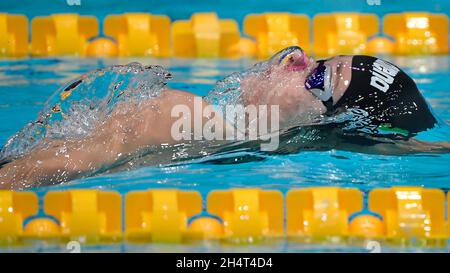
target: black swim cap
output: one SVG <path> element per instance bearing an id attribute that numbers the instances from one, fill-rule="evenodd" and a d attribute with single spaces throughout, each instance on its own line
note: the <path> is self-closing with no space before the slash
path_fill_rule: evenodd
<path id="1" fill-rule="evenodd" d="M 437 121 L 431 112 L 424 98 L 418 89 L 412 78 L 396 66 L 388 62 L 374 57 L 357 55 L 352 59 L 352 76 L 350 84 L 342 97 L 334 106 L 334 109 L 351 108 L 355 108 L 366 111 L 371 123 L 376 128 L 374 133 L 393 132 L 403 132 L 403 136 L 412 136 L 417 133 L 434 127 Z"/>

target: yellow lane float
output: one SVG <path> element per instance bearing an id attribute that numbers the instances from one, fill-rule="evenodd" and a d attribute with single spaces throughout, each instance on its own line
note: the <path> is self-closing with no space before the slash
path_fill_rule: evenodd
<path id="1" fill-rule="evenodd" d="M 295 190 L 291 190 L 287 193 L 286 200 L 286 206 L 287 236 L 292 238 L 299 237 L 310 237 L 314 239 L 321 239 L 334 236 L 341 237 L 350 235 L 348 220 L 351 214 L 361 211 L 363 207 L 363 196 L 362 192 L 356 189 L 352 189 L 329 187 L 308 188 Z"/>
<path id="2" fill-rule="evenodd" d="M 448 237 L 445 226 L 445 195 L 443 191 L 436 189 L 428 189 L 417 187 L 394 187 L 386 189 L 374 189 L 369 194 L 369 209 L 381 215 L 385 228 L 385 238 L 398 241 L 414 239 L 415 240 L 440 240 L 445 241 Z"/>
<path id="3" fill-rule="evenodd" d="M 449 20 L 446 14 L 419 12 L 409 12 L 388 14 L 383 17 L 383 34 L 379 35 L 379 19 L 375 14 L 353 13 L 340 13 L 318 14 L 313 18 L 311 28 L 308 16 L 283 12 L 269 12 L 260 14 L 250 14 L 245 17 L 242 25 L 244 34 L 250 37 L 242 37 L 237 22 L 232 19 L 219 19 L 216 13 L 194 13 L 189 20 L 179 20 L 172 23 L 167 15 L 155 15 L 148 13 L 134 13 L 114 14 L 106 17 L 103 24 L 103 33 L 106 37 L 99 37 L 99 24 L 96 17 L 73 14 L 57 14 L 35 17 L 31 22 L 31 42 L 28 42 L 28 19 L 22 15 L 0 13 L 0 57 L 22 57 L 30 54 L 38 57 L 67 55 L 72 56 L 103 57 L 128 56 L 233 58 L 238 57 L 248 57 L 267 58 L 286 47 L 296 45 L 320 58 L 341 54 L 385 54 L 416 55 L 449 54 Z"/>
<path id="4" fill-rule="evenodd" d="M 310 37 L 309 32 L 309 18 L 305 15 L 301 15 L 286 13 L 266 13 L 264 14 L 250 14 L 245 17 L 243 27 L 244 33 L 252 37 L 256 42 L 256 54 L 258 58 L 266 58 L 289 46 L 299 46 L 303 49 L 308 52 L 309 50 Z"/>
<path id="5" fill-rule="evenodd" d="M 31 192 L 16 192 L 4 190 L 0 190 L 0 245 L 3 243 L 14 242 L 21 238 L 24 234 L 23 225 L 25 219 L 36 214 L 38 211 L 38 199 L 35 193 Z"/>
<path id="6" fill-rule="evenodd" d="M 119 49 L 117 43 L 111 39 L 110 39 L 103 37 L 99 37 L 89 42 L 88 47 L 87 45 L 86 56 L 89 57 L 115 57 L 119 55 Z"/>
<path id="7" fill-rule="evenodd" d="M 125 236 L 129 241 L 160 242 L 181 242 L 189 236 L 187 230 L 188 218 L 200 213 L 202 209 L 202 200 L 200 194 L 195 191 L 184 191 L 165 189 L 157 189 L 146 191 L 133 191 L 126 194 L 125 201 Z"/>
<path id="8" fill-rule="evenodd" d="M 104 23 L 104 34 L 113 38 L 117 41 L 119 49 L 119 56 L 145 56 L 168 57 L 170 54 L 170 20 L 168 16 L 162 15 L 156 15 L 145 13 L 127 13 L 119 15 L 110 15 L 105 18 Z"/>
<path id="9" fill-rule="evenodd" d="M 244 20 L 244 33 L 250 36 L 256 40 L 256 56 L 259 58 L 266 58 L 289 46 L 299 46 L 303 49 L 308 52 L 310 40 L 309 35 L 309 19 L 307 15 L 284 13 L 265 13 L 263 14 L 251 14 L 246 16 Z"/>
<path id="10" fill-rule="evenodd" d="M 122 239 L 122 198 L 119 193 L 108 191 L 86 190 L 70 190 L 68 191 L 52 191 L 47 193 L 44 198 L 44 210 L 46 214 L 52 216 L 58 220 L 60 224 L 60 237 L 80 240 L 85 240 L 88 242 L 111 241 L 116 241 Z M 42 224 L 49 225 L 50 232 L 57 232 L 48 222 L 43 222 Z M 36 227 L 32 229 L 40 231 Z"/>
<path id="11" fill-rule="evenodd" d="M 350 234 L 358 237 L 369 238 L 381 238 L 384 234 L 385 230 L 384 225 L 382 220 L 375 216 L 371 215 L 359 215 L 351 220 L 349 227 Z"/>
<path id="12" fill-rule="evenodd" d="M 188 230 L 192 239 L 201 239 L 205 240 L 212 239 L 219 239 L 223 238 L 224 228 L 222 223 L 217 219 L 210 217 L 202 216 L 204 217 L 199 217 L 193 220 L 189 225 Z"/>
<path id="13" fill-rule="evenodd" d="M 120 193 L 108 191 L 88 190 L 48 191 L 43 200 L 43 214 L 39 210 L 38 199 L 35 193 L 29 192 L 0 191 L 0 246 L 21 245 L 35 240 L 59 242 L 65 242 L 69 240 L 92 244 L 112 242 L 122 242 L 123 238 L 133 243 L 182 243 L 199 240 L 213 240 L 234 243 L 253 243 L 263 240 L 274 240 L 286 238 L 292 242 L 358 242 L 362 239 L 369 238 L 392 245 L 410 246 L 441 247 L 446 246 L 450 233 L 450 228 L 445 218 L 450 210 L 450 193 L 446 200 L 443 190 L 418 187 L 398 187 L 375 189 L 368 192 L 368 207 L 364 209 L 362 192 L 354 188 L 324 187 L 301 188 L 287 191 L 285 203 L 281 191 L 248 188 L 210 191 L 206 201 L 206 212 L 202 208 L 202 198 L 199 192 L 170 189 L 152 189 L 144 191 L 132 191 L 125 194 L 125 205 L 123 209 Z M 122 228 L 122 217 L 126 218 Z"/>
<path id="14" fill-rule="evenodd" d="M 378 33 L 379 29 L 379 22 L 378 17 L 374 14 L 346 13 L 334 13 L 330 14 L 319 14 L 314 17 L 313 22 L 313 51 L 316 56 L 329 56 L 341 54 L 362 54 L 366 53 L 367 43 L 369 37 Z"/>
<path id="15" fill-rule="evenodd" d="M 237 57 L 241 56 L 240 47 L 241 42 L 239 28 L 236 21 L 229 19 L 219 19 L 215 13 L 196 13 L 192 15 L 190 20 L 183 20 L 175 21 L 172 25 L 172 52 L 174 57 Z"/>
<path id="16" fill-rule="evenodd" d="M 281 192 L 272 190 L 248 189 L 231 189 L 233 190 L 215 191 L 210 192 L 207 199 L 207 209 L 209 213 L 216 215 L 222 219 L 224 227 L 224 238 L 239 240 L 250 240 L 259 239 L 262 237 L 281 237 L 283 234 L 283 197 Z"/>
<path id="17" fill-rule="evenodd" d="M 0 57 L 22 57 L 28 55 L 28 20 L 26 16 L 22 15 L 16 15 L 12 14 L 0 13 Z"/>
<path id="18" fill-rule="evenodd" d="M 383 32 L 388 35 L 394 38 L 395 42 L 395 53 L 402 55 L 417 55 L 440 54 L 448 54 L 449 38 L 449 24 L 447 15 L 443 14 L 423 13 L 411 13 L 389 14 L 384 17 L 383 22 Z"/>
<path id="19" fill-rule="evenodd" d="M 31 25 L 31 55 L 40 57 L 45 56 L 72 55 L 75 56 L 85 56 L 89 39 L 98 36 L 99 32 L 99 25 L 96 17 L 90 16 L 82 16 L 75 14 L 56 14 L 48 16 L 41 16 L 33 18 Z"/>
<path id="20" fill-rule="evenodd" d="M 368 41 L 366 51 L 368 54 L 375 55 L 384 55 L 393 54 L 395 50 L 395 43 L 390 39 L 386 37 L 373 37 Z"/>

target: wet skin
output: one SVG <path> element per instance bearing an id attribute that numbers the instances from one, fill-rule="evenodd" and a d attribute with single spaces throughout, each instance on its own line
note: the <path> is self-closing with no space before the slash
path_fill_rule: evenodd
<path id="1" fill-rule="evenodd" d="M 160 96 L 136 105 L 123 105 L 118 109 L 104 122 L 100 123 L 94 133 L 85 138 L 76 140 L 52 141 L 47 149 L 36 148 L 23 157 L 5 165 L 0 170 L 0 189 L 19 189 L 59 183 L 91 174 L 97 170 L 111 165 L 150 147 L 159 147 L 163 145 L 173 145 L 181 142 L 174 140 L 171 134 L 172 124 L 179 118 L 171 116 L 171 110 L 178 105 L 185 105 L 193 112 L 198 111 L 201 117 L 204 109 L 194 108 L 194 99 L 199 97 L 194 94 L 180 90 L 164 89 Z M 280 128 L 288 128 L 293 125 L 306 124 L 327 112 L 326 108 L 319 99 L 305 88 L 305 80 L 318 65 L 315 61 L 305 56 L 302 52 L 294 50 L 283 63 L 271 63 L 268 70 L 264 73 L 249 76 L 241 81 L 242 98 L 245 105 L 278 105 L 280 110 Z M 351 68 L 352 56 L 339 56 L 328 59 L 325 63 L 332 69 L 333 98 L 336 103 L 344 93 L 348 86 L 351 79 Z M 392 146 L 375 145 L 367 152 L 377 152 L 390 154 L 429 151 L 450 146 L 446 144 L 432 144 L 415 141 L 413 146 L 411 142 L 397 143 L 394 149 Z M 362 147 L 344 146 L 337 147 L 335 142 L 332 147 L 354 151 L 359 151 Z M 225 123 L 224 131 L 230 130 L 231 126 Z M 210 117 L 205 117 L 202 124 L 205 124 Z M 202 102 L 203 107 L 209 106 L 207 102 Z"/>

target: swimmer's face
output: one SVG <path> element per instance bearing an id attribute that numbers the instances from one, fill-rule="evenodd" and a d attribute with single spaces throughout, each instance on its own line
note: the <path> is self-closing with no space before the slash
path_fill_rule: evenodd
<path id="1" fill-rule="evenodd" d="M 245 104 L 262 105 L 278 105 L 280 112 L 280 126 L 285 127 L 291 125 L 305 123 L 310 123 L 326 112 L 326 108 L 320 99 L 306 89 L 305 82 L 312 74 L 319 64 L 307 56 L 299 47 L 290 47 L 276 54 L 269 61 L 268 70 L 258 74 L 246 76 L 242 81 L 241 86 L 243 92 Z M 337 56 L 332 58 L 327 59 L 324 64 L 331 70 L 331 87 L 333 91 L 333 98 L 335 102 L 342 96 L 349 84 L 351 79 L 351 70 L 352 56 Z"/>

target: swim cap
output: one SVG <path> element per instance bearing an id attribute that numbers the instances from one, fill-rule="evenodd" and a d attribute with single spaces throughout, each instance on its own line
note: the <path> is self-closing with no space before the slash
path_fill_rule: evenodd
<path id="1" fill-rule="evenodd" d="M 432 128 L 437 122 L 430 110 L 424 98 L 418 89 L 413 79 L 398 67 L 386 61 L 374 57 L 357 55 L 352 59 L 352 75 L 350 84 L 344 94 L 334 106 L 334 110 L 355 108 L 367 112 L 371 125 L 375 125 L 375 133 L 385 134 L 391 132 L 403 132 L 403 136 L 411 136 L 419 132 Z"/>

